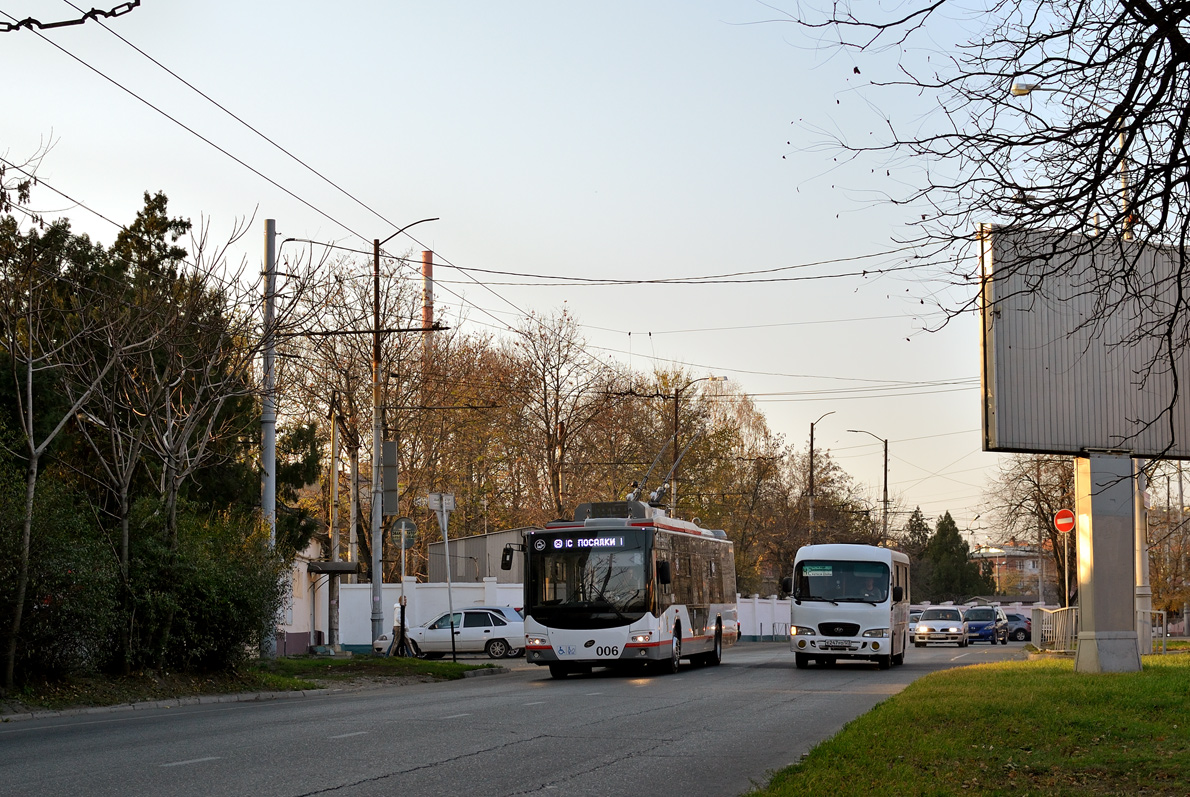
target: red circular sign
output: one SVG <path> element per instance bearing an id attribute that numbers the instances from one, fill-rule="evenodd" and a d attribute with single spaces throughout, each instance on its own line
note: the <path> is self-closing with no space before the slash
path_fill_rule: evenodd
<path id="1" fill-rule="evenodd" d="M 1054 525 L 1058 532 L 1063 533 L 1067 533 L 1073 530 L 1075 526 L 1076 520 L 1074 512 L 1069 509 L 1062 509 L 1055 514 L 1054 519 Z"/>

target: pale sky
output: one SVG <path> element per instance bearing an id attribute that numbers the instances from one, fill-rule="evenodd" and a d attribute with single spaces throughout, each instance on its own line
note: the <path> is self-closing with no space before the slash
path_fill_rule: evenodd
<path id="1" fill-rule="evenodd" d="M 837 130 L 858 141 L 874 123 L 856 94 L 852 63 L 821 52 L 768 6 L 753 2 L 352 2 L 143 0 L 141 7 L 103 23 L 346 191 L 357 203 L 260 138 L 95 22 L 36 33 L 24 29 L 0 34 L 7 103 L 0 117 L 0 156 L 20 163 L 47 140 L 55 143 L 38 171 L 42 181 L 118 224 L 132 221 L 146 191 L 165 191 L 173 215 L 209 219 L 215 236 L 256 215 L 239 251 L 255 267 L 261 260 L 264 218 L 275 218 L 280 235 L 364 248 L 417 218 L 441 217 L 385 247 L 389 252 L 435 250 L 439 307 L 479 333 L 517 322 L 525 310 L 548 314 L 565 306 L 580 320 L 590 345 L 642 371 L 678 363 L 701 375 L 726 375 L 737 388 L 754 396 L 775 431 L 804 451 L 811 422 L 829 412 L 814 436 L 879 501 L 882 477 L 881 443 L 850 428 L 890 439 L 889 484 L 893 500 L 934 517 L 948 509 L 965 530 L 978 512 L 996 455 L 980 451 L 977 323 L 968 317 L 933 333 L 932 297 L 959 295 L 913 271 L 874 276 L 835 276 L 904 264 L 889 252 L 913 210 L 877 200 L 890 186 L 873 164 L 837 164 L 812 129 Z M 753 277 L 788 281 L 687 285 L 596 286 L 457 272 L 457 267 L 554 276 L 642 280 L 786 269 Z M 118 228 L 42 187 L 34 203 L 108 245 Z M 55 0 L 0 0 L 0 22 L 31 17 L 47 22 L 80 17 L 68 3 Z"/>

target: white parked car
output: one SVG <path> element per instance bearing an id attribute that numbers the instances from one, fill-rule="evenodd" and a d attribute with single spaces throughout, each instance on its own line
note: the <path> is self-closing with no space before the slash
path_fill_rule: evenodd
<path id="1" fill-rule="evenodd" d="M 524 647 L 524 622 L 519 612 L 511 607 L 473 606 L 454 611 L 453 618 L 454 648 L 457 653 L 473 653 L 482 652 L 495 659 L 521 655 Z M 451 652 L 452 615 L 448 611 L 435 617 L 424 625 L 411 627 L 406 632 L 416 654 L 429 658 L 438 658 Z"/>
<path id="2" fill-rule="evenodd" d="M 930 643 L 955 644 L 960 647 L 966 647 L 968 643 L 968 625 L 959 609 L 950 607 L 929 607 L 924 610 L 918 620 L 917 628 L 913 638 L 916 647 L 923 647 Z"/>

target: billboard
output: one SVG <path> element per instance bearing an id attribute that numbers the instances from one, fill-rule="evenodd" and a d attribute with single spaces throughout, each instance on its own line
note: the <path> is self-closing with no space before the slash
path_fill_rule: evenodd
<path id="1" fill-rule="evenodd" d="M 1190 458 L 1190 352 L 1185 345 L 1190 298 L 1190 275 L 1183 275 L 1174 252 L 1133 242 L 1056 234 L 1042 230 L 1010 231 L 988 226 L 981 230 L 981 364 L 984 450 L 1078 455 L 1092 449 L 1128 452 L 1137 457 Z"/>

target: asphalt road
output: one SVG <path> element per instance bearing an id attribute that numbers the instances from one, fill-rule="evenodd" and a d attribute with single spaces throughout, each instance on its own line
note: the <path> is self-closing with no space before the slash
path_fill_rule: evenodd
<path id="1" fill-rule="evenodd" d="M 787 645 L 751 643 L 727 649 L 721 667 L 687 667 L 674 676 L 631 677 L 602 674 L 553 681 L 546 670 L 514 659 L 512 673 L 455 682 L 379 688 L 311 697 L 117 712 L 0 724 L 0 795 L 254 795 L 548 795 L 736 795 L 768 780 L 767 772 L 787 765 L 849 721 L 918 678 L 938 669 L 1022 656 L 1021 646 L 909 649 L 906 664 L 883 672 L 868 663 L 796 670 Z"/>

